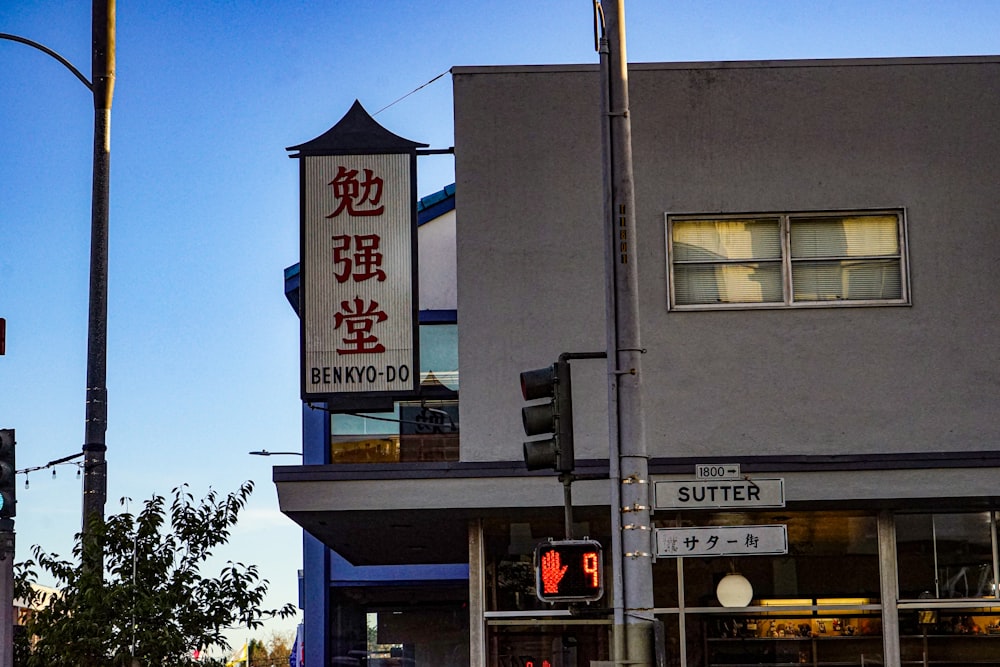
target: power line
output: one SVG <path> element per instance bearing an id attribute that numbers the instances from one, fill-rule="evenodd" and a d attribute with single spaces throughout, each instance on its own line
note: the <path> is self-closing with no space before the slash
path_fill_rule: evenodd
<path id="1" fill-rule="evenodd" d="M 372 117 L 376 116 L 383 111 L 394 105 L 444 76 L 450 72 L 450 69 L 449 69 L 436 76 L 427 82 L 418 87 L 375 112 Z"/>

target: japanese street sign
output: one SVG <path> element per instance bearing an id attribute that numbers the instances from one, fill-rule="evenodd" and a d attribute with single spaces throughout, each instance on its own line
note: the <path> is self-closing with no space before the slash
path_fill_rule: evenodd
<path id="1" fill-rule="evenodd" d="M 787 527 L 782 525 L 719 526 L 715 527 L 655 528 L 656 557 L 688 557 L 786 554 L 788 550 Z"/>
<path id="2" fill-rule="evenodd" d="M 784 479 L 771 479 L 715 480 L 710 481 L 702 480 L 658 481 L 654 483 L 654 509 L 697 509 L 708 508 L 785 507 Z"/>

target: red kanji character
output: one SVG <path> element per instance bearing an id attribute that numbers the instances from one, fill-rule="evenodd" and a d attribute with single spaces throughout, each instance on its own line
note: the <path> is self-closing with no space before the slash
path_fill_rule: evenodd
<path id="1" fill-rule="evenodd" d="M 374 324 L 388 319 L 387 314 L 379 309 L 379 304 L 373 300 L 366 307 L 363 300 L 357 296 L 353 300 L 353 309 L 350 301 L 341 301 L 341 312 L 336 313 L 334 319 L 335 329 L 339 329 L 346 322 L 347 336 L 341 340 L 348 348 L 337 348 L 337 354 L 384 353 L 386 348 L 379 342 L 378 336 L 370 334 Z"/>
<path id="2" fill-rule="evenodd" d="M 342 270 L 335 270 L 334 273 L 337 282 L 341 283 L 346 282 L 349 278 L 353 267 L 352 260 L 349 254 L 351 246 L 351 235 L 336 235 L 332 237 L 334 243 L 333 248 L 333 259 L 334 265 L 343 265 Z"/>
<path id="3" fill-rule="evenodd" d="M 338 282 L 342 283 L 353 277 L 354 282 L 361 282 L 373 278 L 380 282 L 386 279 L 386 273 L 381 269 L 383 254 L 378 251 L 380 243 L 380 235 L 353 235 L 354 255 L 350 254 L 352 239 L 351 235 L 338 235 L 332 237 L 334 244 L 333 248 L 334 264 L 343 267 L 333 273 Z"/>
<path id="4" fill-rule="evenodd" d="M 328 185 L 332 186 L 334 190 L 334 195 L 339 201 L 337 208 L 334 212 L 325 217 L 330 218 L 336 217 L 345 210 L 352 216 L 378 216 L 384 212 L 384 206 L 379 205 L 382 194 L 383 179 L 373 175 L 373 171 L 369 169 L 364 169 L 364 180 L 358 181 L 358 171 L 339 166 L 336 176 Z M 354 208 L 357 205 L 361 205 L 370 204 L 375 208 L 363 209 Z"/>
<path id="5" fill-rule="evenodd" d="M 374 235 L 358 235 L 354 237 L 356 253 L 354 260 L 355 268 L 354 277 L 355 281 L 364 281 L 374 277 L 379 283 L 386 280 L 386 273 L 380 268 L 382 264 L 383 254 L 377 251 L 380 245 L 380 236 Z"/>

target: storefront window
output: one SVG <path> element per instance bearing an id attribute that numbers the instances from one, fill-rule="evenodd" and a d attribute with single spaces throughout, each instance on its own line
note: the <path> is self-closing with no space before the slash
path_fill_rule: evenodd
<path id="1" fill-rule="evenodd" d="M 380 667 L 465 667 L 469 664 L 469 637 L 467 591 L 464 587 L 419 587 L 377 587 L 331 588 L 332 611 L 330 633 L 332 664 L 337 666 Z"/>
<path id="2" fill-rule="evenodd" d="M 945 608 L 921 608 L 900 610 L 900 650 L 902 663 L 947 665 L 994 664 L 1000 652 L 1000 608 L 993 607 Z"/>
<path id="3" fill-rule="evenodd" d="M 996 597 L 994 554 L 992 532 L 992 512 L 972 513 L 909 514 L 896 516 L 896 531 L 899 593 L 901 599 L 942 599 Z"/>
<path id="4" fill-rule="evenodd" d="M 663 558 L 654 563 L 655 602 L 665 631 L 663 647 L 668 664 L 692 666 L 779 664 L 882 664 L 882 637 L 877 522 L 875 516 L 858 512 L 823 512 L 720 512 L 656 522 L 658 527 L 705 526 L 785 525 L 788 537 L 788 554 L 769 556 Z M 749 601 L 737 607 L 722 606 L 719 583 L 733 574 L 748 589 Z M 683 594 L 678 597 L 677 592 L 678 566 Z M 684 637 L 683 643 L 669 637 Z"/>
<path id="5" fill-rule="evenodd" d="M 784 599 L 797 600 L 799 604 L 815 604 L 818 599 L 843 598 L 877 599 L 880 595 L 876 517 L 869 515 L 833 511 L 791 513 L 779 515 L 773 513 L 718 513 L 711 515 L 686 517 L 669 525 L 699 525 L 703 526 L 783 524 L 787 526 L 788 554 L 775 556 L 683 558 L 685 603 L 689 607 L 721 607 L 715 591 L 723 577 L 732 572 L 740 573 L 751 586 L 753 600 Z M 675 571 L 674 559 L 664 559 L 653 567 Z M 666 581 L 675 574 L 660 575 Z M 656 606 L 666 606 L 658 600 Z"/>
<path id="6" fill-rule="evenodd" d="M 609 623 L 575 622 L 569 623 L 496 624 L 489 626 L 488 640 L 491 647 L 489 663 L 490 667 L 589 667 L 593 661 L 609 660 L 610 650 Z"/>
<path id="7" fill-rule="evenodd" d="M 900 594 L 899 626 L 901 659 L 904 663 L 945 665 L 994 664 L 1000 652 L 1000 607 L 996 587 L 996 514 L 991 512 L 896 515 L 895 521 L 898 581 Z M 963 607 L 955 606 L 955 599 L 963 600 Z"/>
<path id="8" fill-rule="evenodd" d="M 387 463 L 433 461 L 457 461 L 459 457 L 459 418 L 458 397 L 459 377 L 457 355 L 457 324 L 421 324 L 420 331 L 420 349 L 421 377 L 418 396 L 392 402 L 393 411 L 360 410 L 349 413 L 336 413 L 331 415 L 330 463 Z"/>
<path id="9" fill-rule="evenodd" d="M 533 557 L 536 546 L 550 539 L 561 540 L 565 538 L 565 526 L 561 512 L 553 512 L 545 517 L 535 517 L 530 520 L 514 521 L 495 519 L 484 521 L 483 534 L 486 559 L 485 577 L 486 591 L 486 609 L 490 612 L 524 612 L 562 610 L 569 608 L 566 602 L 548 603 L 540 601 L 536 595 L 535 576 Z M 597 514 L 578 517 L 574 524 L 574 537 L 590 537 L 603 543 L 606 555 L 608 551 L 609 521 L 604 511 Z M 606 585 L 603 598 L 593 603 L 594 607 L 608 608 L 611 594 Z M 603 567 L 605 583 L 609 581 L 610 558 L 606 556 Z"/>

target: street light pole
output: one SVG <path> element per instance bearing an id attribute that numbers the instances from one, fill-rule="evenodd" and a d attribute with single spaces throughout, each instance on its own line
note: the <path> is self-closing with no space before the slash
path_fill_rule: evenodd
<path id="1" fill-rule="evenodd" d="M 86 391 L 83 497 L 83 532 L 92 531 L 95 521 L 103 522 L 107 493 L 106 443 L 107 413 L 106 365 L 107 351 L 108 255 L 110 148 L 110 123 L 115 74 L 115 0 L 92 0 L 92 87 L 94 107 L 94 144 L 93 157 L 91 250 Z M 86 564 L 103 570 L 103 553 L 98 553 L 99 562 Z"/>
<path id="2" fill-rule="evenodd" d="M 106 451 L 107 405 L 106 372 L 107 332 L 108 233 L 110 154 L 110 119 L 115 73 L 115 0 L 92 0 L 92 81 L 88 81 L 85 76 L 66 59 L 48 47 L 26 38 L 2 32 L 0 38 L 25 44 L 44 52 L 62 64 L 92 92 L 94 105 L 94 140 L 92 186 L 90 285 L 86 390 L 85 436 L 84 444 L 83 533 L 92 530 L 94 518 L 103 522 L 107 491 Z M 98 553 L 98 563 L 83 563 L 103 571 L 103 554 Z"/>

